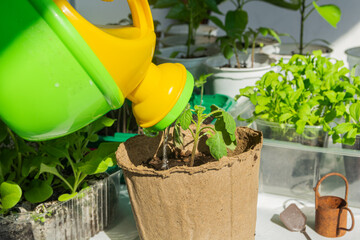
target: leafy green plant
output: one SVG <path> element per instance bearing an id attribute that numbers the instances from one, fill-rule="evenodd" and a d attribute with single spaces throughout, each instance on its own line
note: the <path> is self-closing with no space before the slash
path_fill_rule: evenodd
<path id="1" fill-rule="evenodd" d="M 344 115 L 345 122 L 337 124 L 333 129 L 333 135 L 332 135 L 335 142 L 342 143 L 348 145 L 354 145 L 356 140 L 356 136 L 360 134 L 360 102 L 356 99 L 354 99 L 354 103 L 353 103 L 347 107 L 345 112 Z M 358 92 L 359 90 L 359 77 L 356 77 Z"/>
<path id="2" fill-rule="evenodd" d="M 194 86 L 197 88 L 200 88 L 200 105 L 202 105 L 204 92 L 204 85 L 206 84 L 207 80 L 207 78 L 213 75 L 213 73 L 209 73 L 211 74 L 202 74 L 199 78 L 195 80 Z"/>
<path id="3" fill-rule="evenodd" d="M 198 28 L 203 20 L 209 18 L 210 12 L 211 11 L 219 13 L 218 4 L 224 0 L 157 0 L 155 1 L 151 1 L 155 8 L 169 8 L 169 12 L 166 17 L 167 18 L 177 20 L 188 25 L 188 33 L 186 58 L 190 58 L 192 54 L 191 50 L 191 46 L 195 43 L 195 33 Z"/>
<path id="4" fill-rule="evenodd" d="M 92 151 L 88 147 L 88 142 L 96 142 L 98 138 L 97 132 L 103 128 L 111 126 L 114 122 L 114 120 L 106 117 L 101 117 L 100 119 L 89 125 L 71 134 L 58 139 L 47 141 L 42 144 L 39 149 L 45 153 L 44 155 L 50 160 L 41 162 L 38 175 L 44 173 L 48 173 L 58 178 L 61 182 L 61 186 L 65 188 L 70 193 L 65 193 L 59 196 L 58 201 L 65 201 L 70 199 L 76 195 L 81 187 L 86 187 L 82 184 L 87 176 L 102 173 L 106 171 L 108 167 L 112 167 L 114 165 L 115 153 L 118 143 L 101 143 L 97 149 Z"/>
<path id="5" fill-rule="evenodd" d="M 194 140 L 194 145 L 192 151 L 190 162 L 190 166 L 193 166 L 199 141 L 203 136 L 208 136 L 206 143 L 209 147 L 211 155 L 218 160 L 222 157 L 227 155 L 227 149 L 235 150 L 236 144 L 236 138 L 235 134 L 236 128 L 236 123 L 230 114 L 214 105 L 211 106 L 211 112 L 208 114 L 204 114 L 205 107 L 201 106 L 195 106 L 193 111 L 188 105 L 175 123 L 174 136 L 174 142 L 176 146 L 182 146 L 182 141 L 181 128 L 184 130 L 189 130 Z M 216 119 L 214 126 L 210 125 L 203 125 L 204 120 L 213 115 Z M 193 131 L 190 127 L 191 123 L 195 125 L 195 130 Z M 193 113 L 196 117 L 197 121 L 194 120 Z"/>
<path id="6" fill-rule="evenodd" d="M 240 89 L 240 94 L 236 96 L 237 99 L 242 96 L 247 97 L 256 106 L 252 116 L 248 119 L 242 119 L 240 115 L 239 120 L 245 120 L 251 122 L 258 118 L 268 121 L 277 123 L 281 126 L 288 124 L 294 124 L 298 134 L 302 134 L 306 125 L 315 126 L 322 126 L 325 132 L 333 133 L 332 125 L 347 112 L 346 106 L 351 103 L 358 93 L 359 95 L 358 80 L 356 79 L 356 86 L 351 81 L 354 76 L 348 77 L 349 70 L 345 67 L 343 62 L 321 56 L 321 51 L 314 51 L 312 56 L 294 55 L 287 64 L 282 61 L 274 65 L 281 69 L 280 72 L 271 71 L 267 73 L 257 82 L 255 86 Z"/>
<path id="7" fill-rule="evenodd" d="M 304 28 L 305 22 L 308 18 L 312 12 L 316 11 L 321 17 L 333 27 L 336 28 L 338 23 L 341 18 L 341 11 L 339 7 L 333 4 L 319 5 L 316 3 L 320 0 L 294 0 L 290 1 L 282 0 L 261 0 L 286 9 L 297 11 L 300 13 L 300 24 L 299 53 L 304 55 L 304 48 L 308 45 L 304 45 Z M 314 39 L 307 44 L 309 44 L 314 41 L 322 41 L 328 44 L 328 42 L 324 40 L 320 39 Z"/>
<path id="8" fill-rule="evenodd" d="M 28 142 L 19 137 L 7 127 L 4 123 L 0 121 L 0 214 L 5 214 L 20 201 L 24 200 L 34 203 L 39 203 L 48 200 L 53 194 L 55 189 L 60 192 L 69 191 L 71 194 L 62 194 L 59 198 L 60 202 L 75 196 L 78 190 L 87 185 L 85 179 L 88 175 L 92 175 L 106 171 L 109 166 L 113 166 L 114 153 L 117 147 L 115 143 L 102 143 L 97 150 L 91 151 L 87 146 L 89 142 L 98 140 L 97 132 L 105 126 L 109 126 L 113 124 L 113 120 L 103 117 L 82 129 L 65 137 L 48 141 L 38 142 Z"/>
<path id="9" fill-rule="evenodd" d="M 254 56 L 256 41 L 260 33 L 265 37 L 269 35 L 275 38 L 278 42 L 282 42 L 281 41 L 277 33 L 273 29 L 264 27 L 260 27 L 256 29 L 247 28 L 248 20 L 248 14 L 243 8 L 245 4 L 252 1 L 240 0 L 235 0 L 237 1 L 232 1 L 237 9 L 228 11 L 225 16 L 225 22 L 223 23 L 219 18 L 215 16 L 211 16 L 209 19 L 216 25 L 220 28 L 225 31 L 226 35 L 218 38 L 218 41 L 220 41 L 220 47 L 223 54 L 225 58 L 229 60 L 229 66 L 230 64 L 230 60 L 235 54 L 236 63 L 236 67 L 240 68 L 246 64 L 242 63 L 239 56 L 240 52 L 246 52 L 249 47 L 253 48 L 252 49 L 251 56 L 252 68 L 254 65 Z"/>
<path id="10" fill-rule="evenodd" d="M 48 174 L 43 174 L 35 179 L 38 169 L 35 164 L 39 162 L 39 153 L 37 152 L 38 144 L 35 143 L 31 144 L 19 137 L 14 133 L 0 120 L 0 214 L 5 214 L 23 198 L 30 202 L 35 203 L 47 200 L 52 194 L 52 189 L 50 186 L 53 177 Z M 35 163 L 33 165 L 29 164 L 30 161 Z"/>

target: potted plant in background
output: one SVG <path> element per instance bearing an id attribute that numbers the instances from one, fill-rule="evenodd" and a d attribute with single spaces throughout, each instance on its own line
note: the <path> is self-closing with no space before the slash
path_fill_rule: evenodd
<path id="1" fill-rule="evenodd" d="M 228 11 L 226 14 L 224 23 L 217 17 L 211 15 L 210 20 L 214 22 L 217 26 L 225 31 L 226 35 L 218 38 L 222 55 L 212 57 L 206 60 L 205 63 L 208 72 L 213 73 L 207 92 L 225 94 L 233 98 L 237 93 L 237 89 L 254 85 L 257 80 L 265 73 L 271 69 L 271 63 L 275 61 L 264 53 L 259 53 L 260 49 L 256 49 L 256 45 L 259 35 L 267 36 L 269 35 L 280 41 L 278 34 L 273 29 L 262 27 L 255 29 L 247 28 L 248 20 L 248 14 L 243 8 L 247 1 L 238 0 L 234 3 L 237 9 Z"/>
<path id="2" fill-rule="evenodd" d="M 283 58 L 287 60 L 295 53 L 300 54 L 307 54 L 311 53 L 316 50 L 321 50 L 325 54 L 329 55 L 333 50 L 327 46 L 316 44 L 312 44 L 313 42 L 318 41 L 325 43 L 326 45 L 330 45 L 326 40 L 320 39 L 315 39 L 307 43 L 304 43 L 304 36 L 305 22 L 308 18 L 312 12 L 316 11 L 323 19 L 333 27 L 336 28 L 337 24 L 340 20 L 341 16 L 341 11 L 338 6 L 333 4 L 319 5 L 317 4 L 318 0 L 317 1 L 297 0 L 290 3 L 285 0 L 280 0 L 276 1 L 272 0 L 262 0 L 276 6 L 291 10 L 300 12 L 300 21 L 299 44 L 283 44 L 281 45 L 279 54 L 275 54 L 277 59 Z"/>
<path id="3" fill-rule="evenodd" d="M 178 119 L 175 126 L 170 130 L 168 135 L 151 138 L 144 136 L 137 136 L 120 145 L 116 154 L 119 166 L 123 169 L 138 230 L 141 239 L 166 239 L 170 236 L 174 239 L 204 238 L 209 239 L 229 239 L 233 236 L 241 236 L 245 239 L 254 239 L 256 219 L 259 157 L 262 141 L 261 133 L 247 128 L 236 128 L 233 118 L 226 112 L 214 106 L 209 114 L 204 113 L 205 107 L 195 106 L 193 111 L 188 107 Z M 211 115 L 216 118 L 215 125 L 202 125 L 203 121 Z M 196 122 L 192 116 L 193 112 L 198 117 Z M 162 168 L 165 162 L 168 167 Z"/>
<path id="4" fill-rule="evenodd" d="M 86 146 L 89 142 L 96 141 L 98 137 L 96 133 L 105 126 L 111 125 L 113 120 L 103 117 L 93 123 L 78 131 L 67 136 L 58 139 L 41 142 L 27 142 L 14 134 L 4 123 L 0 122 L 0 140 L 2 140 L 0 152 L 0 210 L 1 214 L 0 221 L 0 235 L 2 239 L 62 239 L 67 238 L 71 239 L 90 238 L 109 224 L 110 218 L 114 216 L 111 211 L 115 212 L 116 196 L 114 184 L 121 178 L 119 170 L 110 177 L 99 175 L 113 165 L 114 153 L 118 144 L 106 143 L 99 145 L 98 149 L 92 151 Z"/>
<path id="5" fill-rule="evenodd" d="M 319 179 L 320 174 L 318 170 L 320 165 L 325 162 L 324 155 L 318 151 L 310 151 L 311 147 L 328 147 L 328 134 L 332 135 L 334 125 L 339 122 L 346 111 L 346 105 L 352 101 L 355 96 L 355 88 L 351 80 L 347 75 L 349 71 L 342 61 L 335 61 L 329 58 L 321 56 L 321 51 L 313 52 L 313 56 L 294 55 L 286 64 L 282 59 L 275 66 L 279 68 L 278 72 L 271 71 L 265 74 L 254 86 L 241 89 L 237 98 L 244 97 L 250 100 L 255 106 L 250 118 L 240 119 L 255 123 L 257 130 L 263 131 L 264 139 L 272 143 L 262 149 L 262 179 L 266 187 L 265 191 L 273 191 L 281 193 L 284 189 L 292 189 L 291 194 L 297 193 L 301 195 L 307 195 Z M 323 166 L 321 171 L 325 171 L 331 166 Z M 291 169 L 291 171 L 277 171 L 277 169 Z M 271 173 L 275 171 L 279 173 L 275 176 Z M 332 141 L 336 142 L 337 138 L 333 136 Z M 294 144 L 299 146 L 293 149 Z M 307 152 L 301 149 L 308 149 Z"/>
<path id="6" fill-rule="evenodd" d="M 177 62 L 182 64 L 193 74 L 195 78 L 198 78 L 204 71 L 202 64 L 208 56 L 214 55 L 218 51 L 214 45 L 197 45 L 195 41 L 196 37 L 196 30 L 204 19 L 209 19 L 210 11 L 220 13 L 218 9 L 216 0 L 201 1 L 195 0 L 184 1 L 182 0 L 171 1 L 163 0 L 157 0 L 153 7 L 158 8 L 169 8 L 169 12 L 166 17 L 170 19 L 174 19 L 184 23 L 188 26 L 188 32 L 186 41 L 181 45 L 160 49 L 158 54 L 155 55 L 155 60 L 157 63 L 172 62 Z"/>

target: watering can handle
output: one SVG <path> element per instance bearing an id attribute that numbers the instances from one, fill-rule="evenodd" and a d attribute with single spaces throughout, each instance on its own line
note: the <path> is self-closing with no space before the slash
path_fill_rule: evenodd
<path id="1" fill-rule="evenodd" d="M 153 31 L 154 29 L 153 21 L 152 16 L 148 2 L 148 0 L 127 0 L 132 14 L 133 22 L 134 26 L 137 27 L 142 31 L 146 31 L 150 30 Z"/>
<path id="2" fill-rule="evenodd" d="M 132 15 L 134 28 L 135 27 L 139 28 L 141 32 L 154 31 L 153 19 L 152 18 L 150 7 L 147 0 L 127 0 Z M 70 5 L 67 1 L 68 0 L 52 0 L 59 6 L 61 6 L 65 9 L 62 9 L 66 14 L 72 18 L 81 18 L 79 13 L 73 8 Z M 74 17 L 71 16 L 76 16 Z"/>
<path id="3" fill-rule="evenodd" d="M 324 180 L 328 177 L 333 176 L 337 176 L 341 177 L 344 181 L 346 186 L 345 195 L 345 200 L 347 203 L 348 193 L 348 182 L 347 180 L 342 174 L 338 173 L 328 173 L 319 180 L 315 188 L 314 187 L 315 195 L 315 207 L 317 210 L 318 206 L 318 198 L 320 198 L 320 195 L 318 189 L 323 180 Z"/>
<path id="4" fill-rule="evenodd" d="M 341 230 L 349 231 L 349 232 L 353 230 L 355 223 L 354 216 L 352 212 L 349 208 L 345 207 L 342 207 L 340 210 L 339 216 L 342 214 L 340 213 L 344 210 L 347 210 L 350 214 L 352 220 L 352 224 L 350 228 L 349 229 L 345 228 L 338 228 Z"/>

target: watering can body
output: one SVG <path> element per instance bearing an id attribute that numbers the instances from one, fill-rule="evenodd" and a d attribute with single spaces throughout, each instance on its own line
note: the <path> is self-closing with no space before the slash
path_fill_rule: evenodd
<path id="1" fill-rule="evenodd" d="M 113 109 L 121 107 L 126 97 L 133 102 L 133 112 L 140 126 L 160 130 L 171 124 L 182 111 L 190 98 L 193 87 L 193 78 L 181 64 L 164 64 L 157 66 L 151 63 L 156 41 L 150 9 L 146 0 L 127 0 L 133 16 L 134 26 L 124 27 L 99 28 L 88 22 L 65 0 L 19 0 L 15 1 L 1 1 L 0 6 L 7 11 L 0 16 L 0 28 L 4 34 L 0 40 L 0 118 L 21 137 L 30 140 L 41 140 L 54 138 L 76 131 Z"/>

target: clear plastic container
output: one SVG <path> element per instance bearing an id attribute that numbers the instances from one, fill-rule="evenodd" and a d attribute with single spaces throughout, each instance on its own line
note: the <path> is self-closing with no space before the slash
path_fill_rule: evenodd
<path id="1" fill-rule="evenodd" d="M 345 52 L 347 56 L 347 61 L 349 65 L 349 68 L 352 69 L 355 65 L 359 65 L 360 63 L 360 47 L 356 47 L 348 49 Z M 360 75 L 360 70 L 359 66 L 356 66 L 356 70 L 355 71 L 355 75 L 358 76 Z"/>
<path id="2" fill-rule="evenodd" d="M 260 184 L 259 188 L 261 192 L 289 196 L 295 199 L 303 199 L 313 201 L 315 197 L 313 187 L 315 187 L 320 178 L 326 174 L 332 172 L 337 172 L 342 174 L 349 180 L 349 197 L 348 202 L 351 207 L 360 207 L 360 178 L 358 169 L 349 166 L 359 164 L 360 156 L 360 150 L 350 150 L 342 148 L 340 144 L 329 144 L 328 148 L 308 146 L 297 143 L 274 140 L 264 138 L 264 145 L 261 153 L 260 176 Z M 332 176 L 321 184 L 320 195 L 332 195 L 344 197 L 345 186 L 343 180 Z"/>
<path id="3" fill-rule="evenodd" d="M 122 172 L 119 170 L 106 178 L 95 183 L 88 188 L 83 190 L 74 198 L 62 203 L 58 202 L 46 209 L 44 213 L 29 212 L 25 213 L 11 215 L 4 218 L 0 218 L 0 233 L 1 239 L 8 239 L 47 240 L 70 240 L 74 239 L 78 240 L 90 238 L 106 228 L 111 222 L 115 221 L 115 217 L 119 214 L 117 206 L 119 201 L 120 181 Z"/>
<path id="4" fill-rule="evenodd" d="M 279 123 L 271 122 L 259 119 L 255 120 L 255 124 L 256 129 L 262 131 L 264 138 L 272 139 L 276 140 L 293 142 L 300 143 L 304 145 L 322 147 L 326 147 L 328 143 L 328 134 L 324 131 L 322 126 L 312 126 L 306 125 L 304 130 L 302 134 L 298 134 L 296 131 L 295 125 L 291 124 L 284 124 L 280 125 Z"/>

